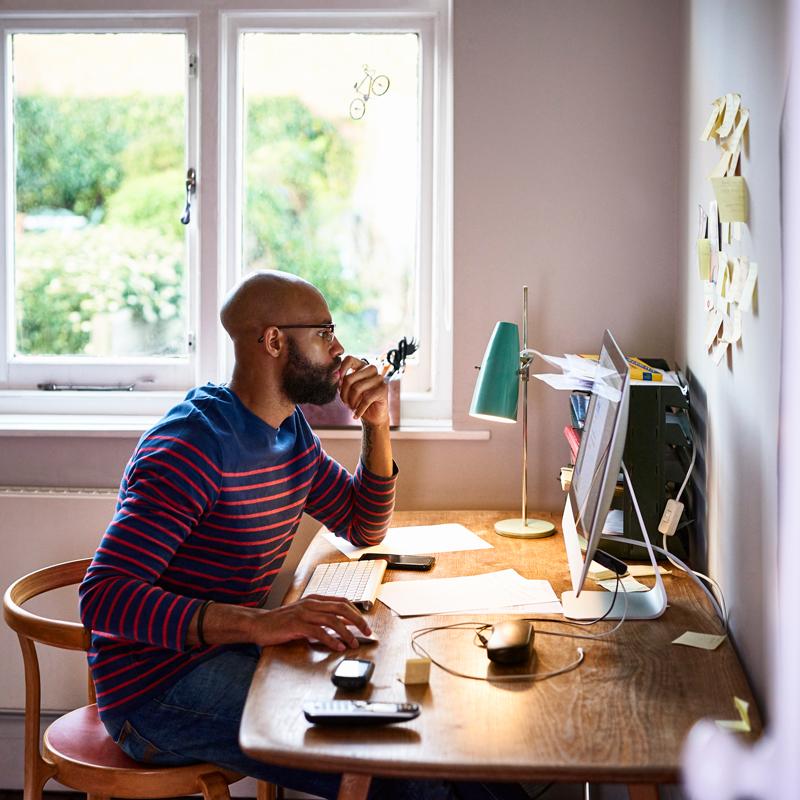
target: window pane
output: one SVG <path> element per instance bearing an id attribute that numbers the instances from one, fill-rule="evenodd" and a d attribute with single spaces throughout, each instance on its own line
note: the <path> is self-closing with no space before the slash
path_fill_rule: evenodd
<path id="1" fill-rule="evenodd" d="M 415 287 L 417 262 L 417 226 L 419 191 L 419 42 L 417 34 L 251 33 L 244 35 L 242 60 L 245 104 L 243 269 L 280 269 L 299 274 L 316 284 L 327 297 L 342 345 L 350 352 L 377 354 L 397 345 L 399 337 L 416 335 Z"/>
<path id="2" fill-rule="evenodd" d="M 16 219 L 14 244 L 15 352 L 20 355 L 77 355 L 101 358 L 187 354 L 186 250 L 184 226 L 180 224 L 185 182 L 185 36 L 181 34 L 17 34 L 13 36 L 13 87 L 16 182 Z"/>

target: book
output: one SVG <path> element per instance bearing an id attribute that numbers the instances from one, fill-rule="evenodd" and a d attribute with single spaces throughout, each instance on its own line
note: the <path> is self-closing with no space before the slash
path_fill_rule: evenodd
<path id="1" fill-rule="evenodd" d="M 578 452 L 580 445 L 581 431 L 569 425 L 564 427 L 563 431 L 570 448 L 572 461 L 574 463 L 577 457 Z"/>
<path id="2" fill-rule="evenodd" d="M 652 366 L 645 360 L 632 356 L 625 356 L 629 366 L 630 378 L 632 380 L 659 382 L 663 381 L 663 370 Z M 599 356 L 595 354 L 580 354 L 582 358 L 599 361 Z"/>
<path id="3" fill-rule="evenodd" d="M 583 429 L 591 396 L 591 394 L 586 392 L 573 391 L 570 397 L 570 407 L 571 423 L 573 428 Z"/>

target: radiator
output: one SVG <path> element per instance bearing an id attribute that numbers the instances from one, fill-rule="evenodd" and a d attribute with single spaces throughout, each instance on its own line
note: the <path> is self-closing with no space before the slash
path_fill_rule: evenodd
<path id="1" fill-rule="evenodd" d="M 113 514 L 117 490 L 10 487 L 0 487 L 0 541 L 3 547 L 0 562 L 0 585 L 3 590 L 17 578 L 38 568 L 65 561 L 92 556 Z M 38 646 L 42 676 L 42 705 L 44 709 L 62 710 L 85 704 L 87 675 L 85 654 Z M 16 636 L 5 624 L 0 629 L 0 649 L 3 665 L 0 675 L 0 711 L 18 711 L 24 709 L 24 676 L 21 654 Z M 74 621 L 78 621 L 77 592 L 75 587 L 58 590 L 46 598 L 31 600 L 28 606 L 32 611 Z"/>

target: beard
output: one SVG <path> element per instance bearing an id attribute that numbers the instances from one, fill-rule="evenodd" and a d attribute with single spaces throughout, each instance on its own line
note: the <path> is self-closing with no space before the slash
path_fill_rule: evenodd
<path id="1" fill-rule="evenodd" d="M 282 390 L 291 402 L 298 404 L 308 403 L 318 405 L 327 404 L 335 398 L 338 388 L 338 384 L 333 378 L 333 373 L 337 371 L 341 364 L 341 358 L 336 358 L 330 366 L 324 367 L 315 364 L 303 356 L 293 339 L 289 338 L 288 343 L 288 361 L 283 376 Z"/>

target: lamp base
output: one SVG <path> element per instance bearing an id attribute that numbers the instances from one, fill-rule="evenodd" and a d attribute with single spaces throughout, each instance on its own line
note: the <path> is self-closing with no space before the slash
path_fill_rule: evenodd
<path id="1" fill-rule="evenodd" d="M 497 534 L 504 536 L 515 538 L 543 538 L 552 535 L 555 531 L 555 526 L 551 523 L 543 520 L 531 519 L 524 521 L 520 518 L 508 519 L 497 522 L 494 527 Z"/>

